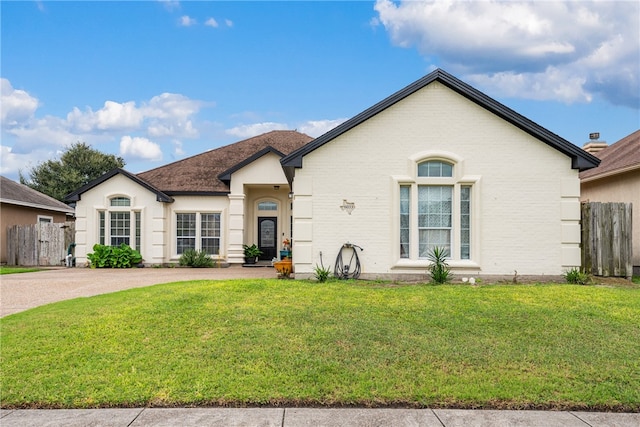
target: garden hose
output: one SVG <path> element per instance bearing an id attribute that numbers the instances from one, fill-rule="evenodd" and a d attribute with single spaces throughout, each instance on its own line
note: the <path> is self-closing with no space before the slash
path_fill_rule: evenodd
<path id="1" fill-rule="evenodd" d="M 340 249 L 335 262 L 334 273 L 335 277 L 345 280 L 351 278 L 356 279 L 360 276 L 361 270 L 361 264 L 357 253 L 357 249 L 363 250 L 363 248 L 357 245 L 349 243 L 344 243 Z M 351 250 L 351 256 L 347 265 L 344 262 L 343 254 L 345 250 Z"/>

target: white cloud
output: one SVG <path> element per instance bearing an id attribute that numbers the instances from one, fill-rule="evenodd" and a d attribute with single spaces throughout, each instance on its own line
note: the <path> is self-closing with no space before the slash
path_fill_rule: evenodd
<path id="1" fill-rule="evenodd" d="M 188 138 L 196 138 L 199 133 L 194 127 L 191 118 L 198 113 L 203 106 L 211 106 L 215 104 L 190 99 L 180 94 L 164 93 L 137 107 L 134 101 L 119 103 L 112 101 L 106 101 L 103 108 L 95 112 L 88 108 L 83 112 L 75 106 L 67 115 L 67 122 L 69 129 L 75 132 L 89 133 L 99 131 L 143 130 L 145 126 L 149 135 L 153 137 L 176 136 Z"/>
<path id="2" fill-rule="evenodd" d="M 39 105 L 38 99 L 30 95 L 25 90 L 18 90 L 14 89 L 8 79 L 0 78 L 0 106 L 1 104 L 0 114 L 1 122 L 3 127 L 14 126 L 27 120 L 32 117 Z"/>
<path id="3" fill-rule="evenodd" d="M 159 145 L 146 138 L 140 137 L 122 136 L 120 143 L 120 155 L 126 158 L 132 158 L 151 161 L 161 161 L 163 156 Z"/>
<path id="4" fill-rule="evenodd" d="M 193 18 L 192 18 L 187 15 L 184 15 L 179 18 L 179 25 L 182 26 L 187 27 L 192 26 L 197 24 L 197 21 Z"/>
<path id="5" fill-rule="evenodd" d="M 581 102 L 590 102 L 593 96 L 584 90 L 585 80 L 583 76 L 573 74 L 567 70 L 560 69 L 555 67 L 548 67 L 548 69 L 538 73 L 517 73 L 512 71 L 489 74 L 471 74 L 466 76 L 467 81 L 475 86 L 498 88 L 501 94 L 505 96 L 539 100 L 555 99 L 566 103 Z"/>
<path id="6" fill-rule="evenodd" d="M 206 26 L 208 26 L 216 28 L 220 25 L 218 23 L 214 18 L 210 17 L 212 18 L 207 19 L 204 24 Z"/>
<path id="7" fill-rule="evenodd" d="M 26 153 L 16 153 L 12 147 L 2 145 L 0 148 L 0 175 L 18 181 L 19 171 L 28 178 L 30 169 L 41 163 L 58 156 L 59 150 L 43 149 L 39 149 Z"/>
<path id="8" fill-rule="evenodd" d="M 105 130 L 126 129 L 139 127 L 143 119 L 143 116 L 139 109 L 137 109 L 134 102 L 119 103 L 111 101 L 106 101 L 103 108 L 96 113 L 96 124 L 98 129 Z"/>
<path id="9" fill-rule="evenodd" d="M 156 0 L 163 4 L 165 8 L 169 11 L 177 10 L 180 9 L 180 3 L 179 1 L 171 0 Z"/>
<path id="10" fill-rule="evenodd" d="M 122 103 L 111 101 L 106 101 L 101 109 L 95 112 L 88 107 L 84 113 L 75 106 L 71 112 L 67 114 L 67 122 L 72 129 L 82 132 L 90 132 L 96 129 L 106 131 L 133 129 L 140 127 L 144 117 L 143 113 L 138 109 L 133 101 Z"/>
<path id="11" fill-rule="evenodd" d="M 110 146 L 113 153 L 120 150 L 130 158 L 141 159 L 162 160 L 162 153 L 157 142 L 172 142 L 177 140 L 198 138 L 203 124 L 195 119 L 201 109 L 216 104 L 191 99 L 179 94 L 163 93 L 148 100 L 137 103 L 133 101 L 122 102 L 106 101 L 100 109 L 94 110 L 90 107 L 80 108 L 74 107 L 64 116 L 60 117 L 49 115 L 37 117 L 39 101 L 25 91 L 15 90 L 7 79 L 2 79 L 2 139 L 3 147 L 0 152 L 2 156 L 3 171 L 12 171 L 15 175 L 18 170 L 45 160 L 69 145 L 78 141 L 87 142 L 101 151 Z M 177 155 L 184 153 L 181 143 L 174 149 Z"/>
<path id="12" fill-rule="evenodd" d="M 185 152 L 183 148 L 183 144 L 182 141 L 176 140 L 174 140 L 173 143 L 174 149 L 173 153 L 175 158 L 185 155 Z"/>
<path id="13" fill-rule="evenodd" d="M 476 82 L 485 82 L 484 90 L 490 89 L 494 93 L 527 98 L 560 100 L 566 102 L 589 101 L 597 92 L 613 103 L 638 108 L 640 101 L 640 36 L 640 3 L 633 1 L 626 2 L 568 1 L 431 1 L 427 2 L 378 0 L 374 7 L 379 15 L 370 21 L 372 26 L 383 25 L 394 44 L 407 48 L 414 47 L 428 59 L 439 58 L 445 68 Z"/>
<path id="14" fill-rule="evenodd" d="M 190 120 L 185 122 L 169 123 L 167 124 L 156 121 L 146 129 L 150 137 L 163 137 L 178 136 L 188 138 L 196 138 L 199 136 L 199 132 L 193 127 L 193 124 Z"/>
<path id="15" fill-rule="evenodd" d="M 104 141 L 104 135 L 96 135 L 89 140 L 90 134 L 86 132 L 80 132 L 70 129 L 66 120 L 52 116 L 45 116 L 44 118 L 32 119 L 19 126 L 14 127 L 10 129 L 4 129 L 5 134 L 10 136 L 16 141 L 13 147 L 13 152 L 22 154 L 39 149 L 57 149 L 78 141 L 86 141 L 90 140 L 95 143 Z"/>
<path id="16" fill-rule="evenodd" d="M 232 20 L 226 19 L 225 18 L 225 23 L 227 26 L 228 27 L 233 27 L 233 25 L 234 25 Z"/>
<path id="17" fill-rule="evenodd" d="M 21 162 L 20 156 L 12 152 L 12 148 L 7 146 L 0 146 L 0 175 L 5 176 L 13 175 L 17 174 L 20 170 L 25 169 L 25 162 Z"/>
<path id="18" fill-rule="evenodd" d="M 262 134 L 270 131 L 277 130 L 285 130 L 289 129 L 288 125 L 282 123 L 268 122 L 264 122 L 262 123 L 258 123 L 247 125 L 243 125 L 232 128 L 225 131 L 228 135 L 230 135 L 241 138 L 247 138 Z"/>
<path id="19" fill-rule="evenodd" d="M 302 133 L 306 134 L 313 137 L 317 137 L 329 131 L 342 123 L 348 119 L 336 119 L 334 120 L 326 120 L 308 121 L 300 125 L 297 130 Z"/>
<path id="20" fill-rule="evenodd" d="M 172 118 L 179 120 L 184 120 L 189 117 L 198 112 L 203 105 L 211 106 L 211 103 L 207 104 L 197 100 L 193 100 L 183 95 L 170 93 L 162 93 L 161 95 L 155 96 L 147 103 L 143 105 L 142 109 L 143 113 L 146 117 L 161 118 L 161 119 Z"/>

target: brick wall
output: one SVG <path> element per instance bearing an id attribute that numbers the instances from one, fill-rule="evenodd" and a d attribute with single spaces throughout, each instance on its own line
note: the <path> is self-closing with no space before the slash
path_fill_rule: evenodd
<path id="1" fill-rule="evenodd" d="M 360 255 L 364 273 L 379 275 L 425 271 L 428 262 L 401 264 L 398 254 L 398 182 L 415 177 L 415 158 L 425 152 L 445 152 L 456 158 L 457 179 L 474 181 L 472 261 L 458 264 L 459 270 L 474 274 L 513 275 L 515 270 L 522 275 L 557 275 L 579 262 L 579 232 L 577 242 L 574 231 L 579 219 L 579 184 L 577 171 L 571 169 L 569 158 L 438 83 L 434 82 L 306 156 L 301 169 L 297 169 L 294 184 L 294 262 L 297 275 L 311 274 L 322 250 L 325 265 L 332 264 L 341 245 L 346 242 L 356 243 L 365 249 Z M 345 199 L 356 204 L 351 216 L 339 208 Z"/>

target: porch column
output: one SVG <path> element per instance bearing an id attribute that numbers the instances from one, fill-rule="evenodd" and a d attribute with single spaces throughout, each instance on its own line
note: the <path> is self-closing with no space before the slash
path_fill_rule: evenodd
<path id="1" fill-rule="evenodd" d="M 227 246 L 228 252 L 227 261 L 228 259 L 229 264 L 244 264 L 244 252 L 243 248 L 244 236 L 244 204 L 245 194 L 229 194 L 228 197 L 230 201 L 229 206 L 229 223 L 228 227 L 229 233 L 229 241 Z"/>

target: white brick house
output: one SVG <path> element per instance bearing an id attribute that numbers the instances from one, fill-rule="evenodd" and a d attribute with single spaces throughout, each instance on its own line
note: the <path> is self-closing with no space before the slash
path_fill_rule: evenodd
<path id="1" fill-rule="evenodd" d="M 382 278 L 413 274 L 424 275 L 429 263 L 426 256 L 429 247 L 440 246 L 450 250 L 450 265 L 457 274 L 472 276 L 496 276 L 559 275 L 569 268 L 580 265 L 580 190 L 579 171 L 598 166 L 598 159 L 441 70 L 436 70 L 285 157 L 281 161 L 293 190 L 293 259 L 296 277 L 310 277 L 323 254 L 324 266 L 331 265 L 345 243 L 355 244 L 365 249 L 358 253 L 363 277 Z M 354 208 L 350 211 L 341 207 L 348 204 Z"/>
<path id="2" fill-rule="evenodd" d="M 597 166 L 600 160 L 441 70 L 436 70 L 316 139 L 293 131 L 274 131 L 135 175 L 118 168 L 66 197 L 76 203 L 76 258 L 80 266 L 95 243 L 116 244 L 124 241 L 141 252 L 146 264 L 175 263 L 186 247 L 204 250 L 231 264 L 243 263 L 243 244 L 257 243 L 265 252 L 264 259 L 276 258 L 285 238 L 292 240 L 295 277 L 309 278 L 321 261 L 331 269 L 345 242 L 365 248 L 358 253 L 362 278 L 424 277 L 428 266 L 427 251 L 436 245 L 448 249 L 453 273 L 470 276 L 557 275 L 580 264 L 580 182 L 577 173 Z M 355 261 L 345 260 L 352 268 Z"/>

